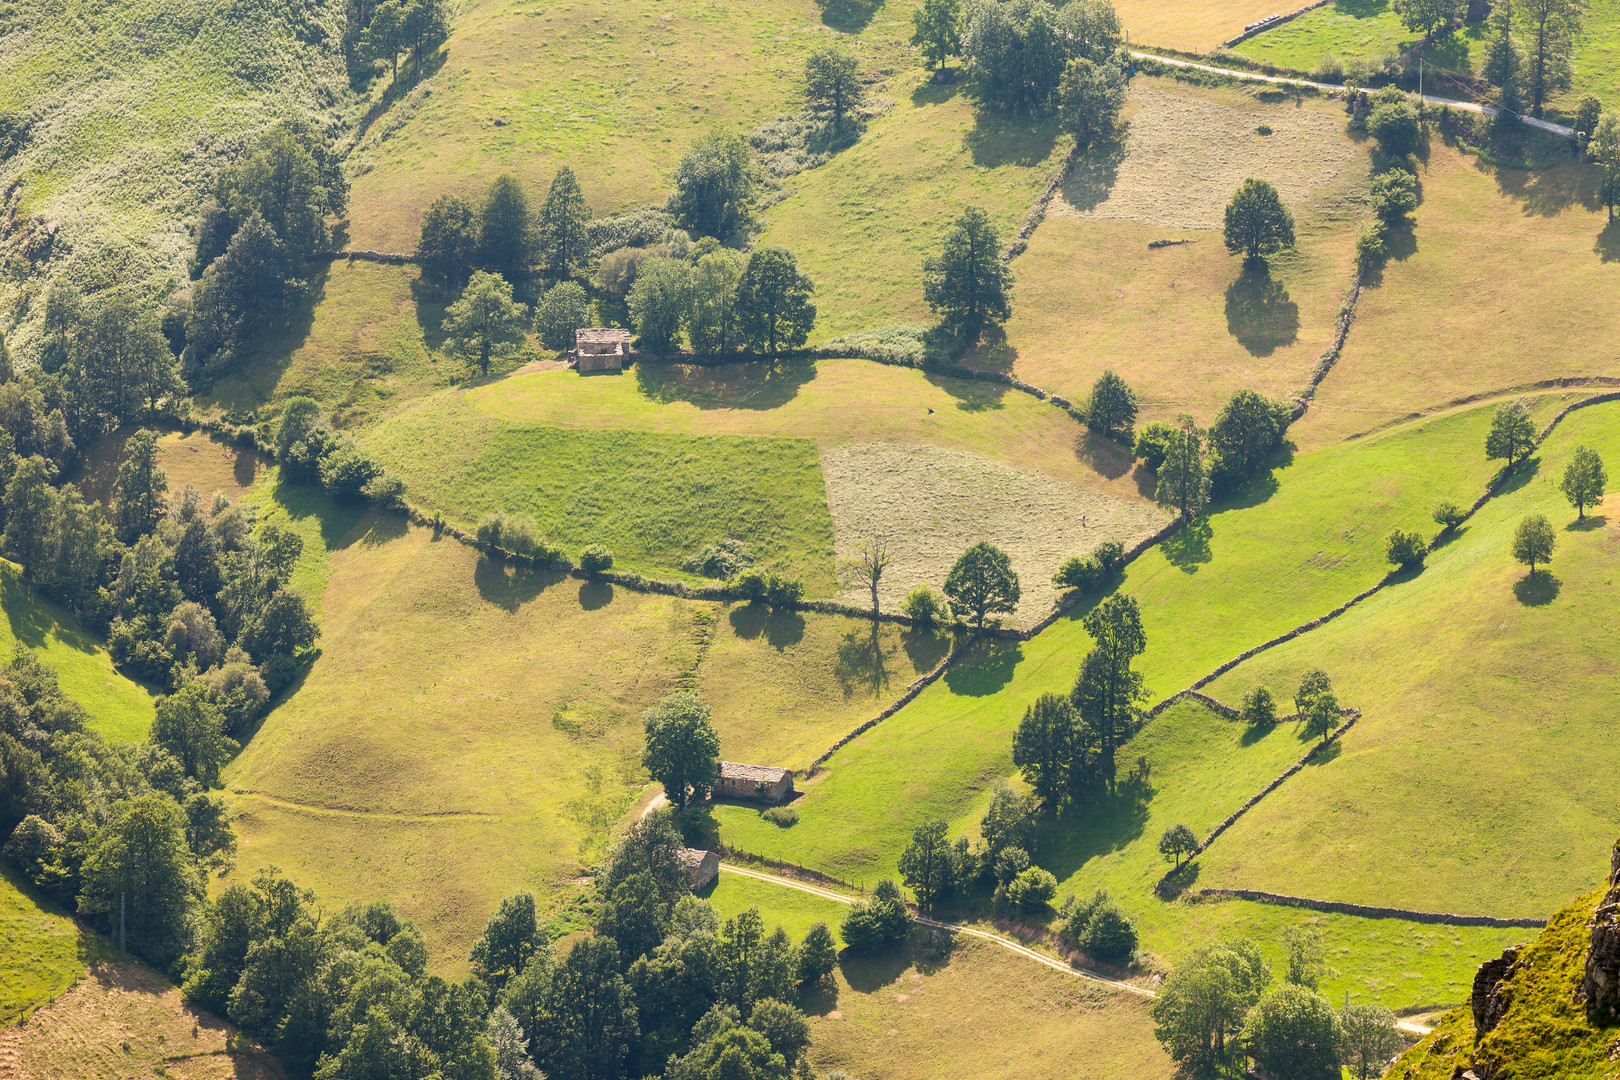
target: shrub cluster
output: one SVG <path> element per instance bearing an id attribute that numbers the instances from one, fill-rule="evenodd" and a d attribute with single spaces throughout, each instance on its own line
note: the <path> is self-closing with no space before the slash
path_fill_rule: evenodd
<path id="1" fill-rule="evenodd" d="M 385 471 L 381 464 L 356 446 L 351 439 L 332 428 L 313 399 L 295 396 L 284 404 L 274 437 L 274 453 L 285 477 L 299 483 L 317 482 L 338 502 L 351 505 L 369 502 L 383 509 L 396 510 L 403 507 L 405 487 L 402 481 Z"/>
<path id="2" fill-rule="evenodd" d="M 1110 541 L 1098 546 L 1091 556 L 1083 557 L 1076 556 L 1066 560 L 1052 578 L 1053 584 L 1063 589 L 1088 592 L 1095 588 L 1124 561 L 1124 548 L 1122 542 Z"/>
<path id="3" fill-rule="evenodd" d="M 476 527 L 475 538 L 480 547 L 492 551 L 503 551 L 542 563 L 560 564 L 568 562 L 566 553 L 562 548 L 550 544 L 542 537 L 538 526 L 530 516 L 501 511 L 483 516 Z M 611 556 L 602 550 L 607 559 L 607 565 L 611 565 Z"/>
<path id="4" fill-rule="evenodd" d="M 1122 963 L 1132 959 L 1138 944 L 1138 936 L 1130 917 L 1102 890 L 1098 890 L 1092 897 L 1078 902 L 1072 895 L 1064 905 L 1062 931 L 1064 938 L 1094 958 L 1109 963 Z"/>

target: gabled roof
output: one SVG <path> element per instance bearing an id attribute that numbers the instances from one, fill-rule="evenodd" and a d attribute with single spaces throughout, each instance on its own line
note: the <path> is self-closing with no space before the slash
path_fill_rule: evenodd
<path id="1" fill-rule="evenodd" d="M 721 779 L 750 782 L 775 783 L 791 777 L 791 771 L 785 768 L 745 764 L 722 761 L 720 765 Z"/>
<path id="2" fill-rule="evenodd" d="M 576 346 L 597 345 L 623 345 L 628 347 L 631 339 L 630 330 L 619 328 L 578 328 L 576 332 Z"/>

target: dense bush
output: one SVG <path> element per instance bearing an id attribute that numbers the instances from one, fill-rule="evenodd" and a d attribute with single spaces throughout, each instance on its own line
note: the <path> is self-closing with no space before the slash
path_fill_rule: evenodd
<path id="1" fill-rule="evenodd" d="M 1455 529 L 1466 517 L 1465 512 L 1449 499 L 1438 503 L 1432 514 L 1433 521 L 1448 530 Z"/>
<path id="2" fill-rule="evenodd" d="M 848 947 L 857 952 L 875 951 L 905 937 L 909 930 L 911 920 L 897 885 L 889 878 L 878 883 L 870 897 L 851 906 L 841 925 L 841 934 Z"/>
<path id="3" fill-rule="evenodd" d="M 599 544 L 594 544 L 587 547 L 581 555 L 580 565 L 583 570 L 590 573 L 600 573 L 610 569 L 614 561 L 612 553 L 605 547 Z"/>
<path id="4" fill-rule="evenodd" d="M 773 573 L 767 577 L 764 593 L 764 600 L 777 610 L 790 609 L 802 599 L 804 592 L 803 582 L 798 579 L 779 576 Z"/>
<path id="5" fill-rule="evenodd" d="M 799 817 L 798 811 L 794 807 L 777 806 L 765 810 L 762 815 L 765 820 L 782 828 L 790 827 L 798 823 Z"/>
<path id="6" fill-rule="evenodd" d="M 1053 584 L 1059 588 L 1086 591 L 1092 589 L 1100 580 L 1103 574 L 1102 568 L 1095 558 L 1074 556 L 1065 561 L 1051 579 Z"/>
<path id="7" fill-rule="evenodd" d="M 1145 426 L 1141 432 L 1137 434 L 1134 447 L 1136 456 L 1143 460 L 1149 470 L 1157 471 L 1163 462 L 1176 432 L 1174 427 L 1167 423 L 1156 421 Z"/>
<path id="8" fill-rule="evenodd" d="M 1417 149 L 1421 135 L 1417 109 L 1406 96 L 1393 88 L 1388 88 L 1377 96 L 1377 102 L 1366 120 L 1367 130 L 1378 142 L 1383 153 L 1391 159 L 1403 160 Z"/>
<path id="9" fill-rule="evenodd" d="M 1388 226 L 1402 221 L 1417 208 L 1418 202 L 1415 176 L 1403 169 L 1389 169 L 1374 177 L 1371 186 L 1370 204 L 1375 215 Z"/>
<path id="10" fill-rule="evenodd" d="M 586 237 L 593 253 L 599 257 L 626 247 L 644 248 L 656 245 L 675 225 L 674 217 L 664 209 L 648 207 L 620 215 L 592 220 L 585 225 Z"/>
<path id="11" fill-rule="evenodd" d="M 1137 948 L 1138 936 L 1130 919 L 1104 892 L 1100 890 L 1089 899 L 1075 904 L 1068 914 L 1063 931 L 1065 937 L 1094 958 L 1107 962 L 1122 962 L 1131 958 Z"/>
<path id="12" fill-rule="evenodd" d="M 683 563 L 683 569 L 688 572 L 721 579 L 731 578 L 754 563 L 753 552 L 746 543 L 733 537 L 727 537 L 706 546 L 697 554 Z"/>
<path id="13" fill-rule="evenodd" d="M 1400 567 L 1405 568 L 1421 564 L 1427 553 L 1427 545 L 1422 536 L 1415 532 L 1397 529 L 1389 534 L 1386 544 L 1386 560 Z"/>
<path id="14" fill-rule="evenodd" d="M 946 610 L 943 598 L 932 589 L 926 586 L 920 586 L 909 592 L 902 604 L 902 612 L 922 626 L 931 626 L 942 620 Z"/>
<path id="15" fill-rule="evenodd" d="M 1057 881 L 1049 871 L 1037 866 L 1031 866 L 1014 876 L 1001 890 L 1003 902 L 1011 908 L 1025 913 L 1034 912 L 1048 906 L 1056 893 Z"/>

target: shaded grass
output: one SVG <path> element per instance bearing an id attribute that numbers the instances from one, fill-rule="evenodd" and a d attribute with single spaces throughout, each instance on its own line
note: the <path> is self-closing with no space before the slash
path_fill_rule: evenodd
<path id="1" fill-rule="evenodd" d="M 885 323 L 928 321 L 932 318 L 922 296 L 921 262 L 937 251 L 943 231 L 970 204 L 985 209 L 1007 243 L 1070 147 L 1050 120 L 1039 123 L 974 107 L 965 80 L 941 86 L 926 81 L 922 72 L 911 72 L 891 80 L 888 91 L 899 103 L 871 125 L 858 143 L 823 166 L 791 180 L 791 195 L 769 210 L 759 243 L 794 250 L 801 269 L 815 281 L 818 316 L 814 338 L 822 340 Z"/>
<path id="2" fill-rule="evenodd" d="M 865 23 L 842 24 L 858 34 L 839 33 L 811 0 L 725 1 L 676 7 L 653 0 L 624 0 L 607 7 L 570 0 L 484 0 L 461 16 L 446 48 L 448 59 L 432 80 L 431 91 L 400 124 L 379 124 L 379 137 L 363 143 L 354 192 L 353 240 L 356 247 L 408 252 L 418 237 L 420 213 L 438 194 L 479 192 L 497 175 L 509 171 L 534 189 L 547 184 L 559 164 L 574 167 L 594 211 L 601 216 L 664 201 L 675 166 L 690 141 L 713 126 L 742 131 L 798 105 L 795 85 L 809 51 L 834 39 L 855 50 L 868 72 L 911 63 L 905 45 L 913 2 L 897 0 L 882 3 Z"/>
<path id="3" fill-rule="evenodd" d="M 1320 445 L 1462 396 L 1560 377 L 1612 374 L 1612 341 L 1620 329 L 1620 313 L 1606 300 L 1620 284 L 1620 249 L 1593 198 L 1596 169 L 1571 163 L 1541 172 L 1491 168 L 1436 142 L 1421 176 L 1424 199 L 1415 214 L 1414 245 L 1385 265 L 1380 286 L 1363 292 L 1344 352 L 1321 386 L 1296 435 L 1303 446 Z"/>
<path id="4" fill-rule="evenodd" d="M 83 705 L 89 714 L 89 726 L 113 743 L 139 742 L 145 738 L 154 716 L 156 694 L 118 672 L 100 642 L 82 628 L 70 612 L 43 598 L 22 578 L 19 566 L 0 559 L 0 605 L 6 616 L 0 627 L 0 655 L 8 658 L 18 645 L 30 649 L 57 675 L 64 694 Z"/>
<path id="5" fill-rule="evenodd" d="M 503 510 L 533 515 L 546 537 L 575 556 L 590 543 L 606 544 L 620 568 L 671 576 L 706 545 L 731 535 L 748 542 L 761 566 L 803 578 L 809 596 L 826 596 L 834 587 L 832 528 L 814 442 L 804 439 L 685 435 L 522 426 L 494 420 L 475 412 L 460 396 L 443 396 L 405 411 L 365 435 L 362 443 L 408 483 L 412 499 L 471 527 L 483 514 Z"/>
<path id="6" fill-rule="evenodd" d="M 89 963 L 110 953 L 105 942 L 80 928 L 55 905 L 36 896 L 33 889 L 8 863 L 0 863 L 0 986 L 0 1027 L 10 1024 L 61 994 L 81 976 Z"/>
<path id="7" fill-rule="evenodd" d="M 1366 711 L 1332 772 L 1309 770 L 1246 818 L 1205 857 L 1208 883 L 1402 906 L 1512 916 L 1543 916 L 1604 875 L 1609 844 L 1620 829 L 1611 780 L 1620 761 L 1615 749 L 1611 700 L 1620 649 L 1612 616 L 1620 573 L 1620 500 L 1613 495 L 1579 528 L 1557 485 L 1574 446 L 1590 445 L 1609 461 L 1620 460 L 1620 407 L 1610 404 L 1579 411 L 1565 419 L 1509 493 L 1485 506 L 1457 537 L 1431 555 L 1422 573 L 1382 593 L 1327 627 L 1253 659 L 1222 678 L 1211 692 L 1233 701 L 1256 682 L 1286 689 L 1308 665 L 1329 670 L 1342 699 Z M 1531 512 L 1545 513 L 1558 529 L 1554 563 L 1536 578 L 1537 595 L 1524 595 L 1525 569 L 1511 560 L 1510 541 L 1518 521 Z"/>

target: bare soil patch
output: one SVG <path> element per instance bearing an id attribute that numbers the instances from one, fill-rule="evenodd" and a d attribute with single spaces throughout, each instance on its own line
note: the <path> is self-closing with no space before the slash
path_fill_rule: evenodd
<path id="1" fill-rule="evenodd" d="M 1077 166 L 1052 205 L 1051 214 L 1126 221 L 1179 229 L 1218 229 L 1223 226 L 1225 205 L 1245 179 L 1253 177 L 1271 182 L 1297 216 L 1312 216 L 1325 195 L 1345 182 L 1365 183 L 1367 154 L 1346 136 L 1343 112 L 1335 103 L 1286 98 L 1271 104 L 1237 91 L 1204 91 L 1137 78 L 1130 89 L 1127 131 L 1122 149 L 1095 153 Z M 1263 124 L 1271 134 L 1258 133 Z"/>
<path id="2" fill-rule="evenodd" d="M 1048 578 L 1068 556 L 1087 554 L 1104 542 L 1117 541 L 1129 546 L 1159 528 L 1168 518 L 1156 507 L 1078 488 L 1039 473 L 1017 469 L 968 452 L 937 447 L 878 443 L 822 447 L 821 463 L 834 524 L 836 555 L 847 559 L 870 537 L 886 536 L 894 560 L 884 577 L 879 597 L 886 606 L 895 607 L 913 587 L 927 584 L 937 589 L 964 548 L 987 539 L 1007 552 L 1020 579 L 1023 596 L 1014 621 L 1031 624 L 1049 612 L 1059 596 Z M 844 589 L 838 598 L 861 605 L 870 599 L 861 589 Z"/>
<path id="3" fill-rule="evenodd" d="M 85 1077 L 149 1078 L 155 1075 L 188 1080 L 278 1080 L 284 1075 L 272 1058 L 223 1021 L 185 1006 L 178 989 L 159 976 L 129 962 L 98 961 L 72 989 L 22 1023 L 0 1033 L 0 1075 L 10 1080 L 74 1080 Z"/>

